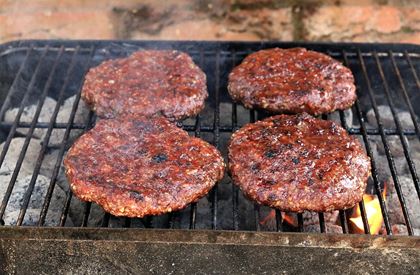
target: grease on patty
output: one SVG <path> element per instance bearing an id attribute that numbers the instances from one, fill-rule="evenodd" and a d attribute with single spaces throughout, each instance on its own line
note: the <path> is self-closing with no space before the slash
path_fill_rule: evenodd
<path id="1" fill-rule="evenodd" d="M 218 180 L 223 177 L 225 164 L 219 152 L 213 146 L 198 138 L 190 137 L 188 133 L 161 117 L 143 118 L 124 118 L 104 120 L 100 120 L 95 127 L 80 137 L 73 145 L 64 159 L 64 164 L 71 189 L 76 196 L 83 200 L 97 203 L 110 213 L 117 216 L 142 217 L 149 215 L 156 215 L 179 210 L 196 201 L 208 193 Z"/>
<path id="2" fill-rule="evenodd" d="M 206 76 L 187 54 L 173 50 L 146 50 L 135 52 L 130 57 L 105 61 L 98 66 L 90 69 L 86 76 L 82 91 L 82 98 L 101 118 L 112 118 L 122 115 L 143 115 L 147 116 L 160 114 L 171 120 L 178 120 L 197 115 L 204 107 L 204 102 L 208 95 L 206 84 Z"/>
<path id="3" fill-rule="evenodd" d="M 317 119 L 307 114 L 297 115 L 280 115 L 268 118 L 245 126 L 232 135 L 229 146 L 229 169 L 235 184 L 241 188 L 245 195 L 258 203 L 286 211 L 301 212 L 305 210 L 323 212 L 353 207 L 357 202 L 361 201 L 370 173 L 370 160 L 363 150 L 361 145 L 356 138 L 348 135 L 346 131 L 334 122 Z"/>
<path id="4" fill-rule="evenodd" d="M 305 112 L 315 115 L 346 109 L 353 105 L 356 99 L 354 78 L 350 70 L 338 61 L 325 54 L 300 48 L 284 49 L 274 48 L 259 51 L 247 56 L 239 66 L 235 67 L 229 76 L 228 90 L 232 98 L 236 101 L 242 102 L 245 107 L 250 108 L 264 109 L 275 113 L 300 113 Z"/>

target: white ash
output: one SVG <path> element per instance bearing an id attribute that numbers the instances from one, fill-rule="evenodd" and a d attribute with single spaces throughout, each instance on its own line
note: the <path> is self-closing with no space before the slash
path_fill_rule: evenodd
<path id="1" fill-rule="evenodd" d="M 10 144 L 4 161 L 1 166 L 0 171 L 0 175 L 8 176 L 12 174 L 14 170 L 25 141 L 25 138 L 13 138 Z M 19 172 L 19 177 L 21 177 L 32 174 L 41 148 L 39 141 L 35 139 L 31 139 L 29 144 Z M 2 152 L 5 143 L 0 144 L 0 152 Z"/>
<path id="2" fill-rule="evenodd" d="M 393 224 L 391 228 L 393 235 L 408 235 L 408 231 L 406 225 L 404 224 Z M 420 229 L 413 228 L 415 229 L 412 230 L 415 232 L 413 232 L 415 236 L 420 236 Z M 383 230 L 384 234 L 386 234 L 386 230 L 384 228 Z"/>
<path id="3" fill-rule="evenodd" d="M 339 234 L 343 233 L 343 230 L 341 226 L 333 224 L 327 223 L 325 225 L 326 233 L 332 233 Z M 304 232 L 319 233 L 321 232 L 320 225 L 314 224 L 310 225 L 304 226 Z"/>
<path id="4" fill-rule="evenodd" d="M 32 193 L 28 207 L 33 208 L 42 208 L 47 192 L 50 183 L 50 179 L 42 175 L 38 175 Z M 30 183 L 32 176 L 28 176 L 16 181 L 10 198 L 8 204 L 8 208 L 13 209 L 20 209 L 23 203 L 24 197 Z M 49 209 L 54 210 L 61 210 L 64 204 L 65 198 L 65 192 L 61 188 L 56 186 L 54 189 L 49 207 Z M 5 190 L 0 190 L 4 194 Z"/>
<path id="5" fill-rule="evenodd" d="M 68 123 L 76 97 L 76 94 L 74 96 L 67 98 L 64 102 L 59 111 L 57 115 L 56 122 L 59 123 Z M 87 106 L 84 101 L 80 99 L 76 113 L 74 118 L 73 123 L 86 123 L 89 115 L 89 110 Z M 59 129 L 55 128 L 52 133 L 48 144 L 61 144 L 65 133 L 65 128 Z M 79 129 L 72 129 L 69 135 L 69 140 L 73 140 L 81 134 L 83 130 Z"/>
<path id="6" fill-rule="evenodd" d="M 48 178 L 41 175 L 38 175 L 32 192 L 24 219 L 24 225 L 36 225 L 38 222 L 40 211 L 43 205 L 50 182 Z M 14 225 L 18 217 L 20 210 L 23 205 L 24 197 L 30 183 L 32 176 L 28 176 L 24 178 L 16 180 L 15 184 L 9 199 L 6 210 L 4 220 L 6 225 Z M 55 186 L 50 202 L 45 223 L 47 225 L 58 225 L 61 211 L 65 201 L 66 194 L 59 186 Z M 7 185 L 1 183 L 0 188 L 0 193 L 3 198 L 7 189 Z M 73 224 L 71 220 L 69 220 L 69 224 Z"/>
<path id="7" fill-rule="evenodd" d="M 396 128 L 395 122 L 390 107 L 385 105 L 382 105 L 378 106 L 378 111 L 381 118 L 382 125 L 386 128 Z M 410 113 L 406 111 L 396 110 L 397 117 L 399 120 L 400 124 L 403 129 L 413 129 L 414 127 L 412 119 Z M 377 127 L 377 120 L 374 111 L 373 107 L 366 114 L 368 122 L 371 126 L 376 127 Z M 418 119 L 417 117 L 416 120 Z"/>
<path id="8" fill-rule="evenodd" d="M 46 97 L 44 102 L 39 116 L 37 122 L 42 122 L 49 123 L 55 107 L 56 105 L 56 101 L 50 97 Z M 37 106 L 39 102 L 25 107 L 22 114 L 20 118 L 20 122 L 24 122 L 31 123 L 33 120 L 36 112 Z M 19 108 L 13 108 L 6 111 L 4 121 L 13 123 L 18 113 Z M 41 138 L 46 134 L 47 129 L 35 128 L 33 133 L 33 137 Z M 24 135 L 28 134 L 29 128 L 17 128 L 16 131 Z"/>
<path id="9" fill-rule="evenodd" d="M 344 118 L 346 125 L 348 128 L 352 128 L 353 126 L 353 113 L 351 109 L 347 109 L 343 111 L 344 113 Z M 340 125 L 341 125 L 341 121 L 340 114 L 337 110 L 329 115 L 328 119 L 336 122 Z"/>
<path id="10" fill-rule="evenodd" d="M 420 229 L 420 204 L 416 190 L 412 178 L 404 176 L 400 176 L 399 181 L 401 186 L 402 194 L 405 200 L 409 217 L 410 217 L 413 228 Z M 391 224 L 405 224 L 405 220 L 403 214 L 402 209 L 395 187 L 392 179 L 390 179 L 387 184 L 388 187 L 386 203 L 388 212 L 390 219 Z"/>
<path id="11" fill-rule="evenodd" d="M 377 170 L 378 178 L 380 182 L 387 182 L 391 175 L 390 164 L 389 160 L 386 155 L 380 153 L 380 152 L 385 153 L 382 143 L 378 141 L 377 143 L 370 143 L 373 152 L 373 156 Z M 393 157 L 395 167 L 398 175 L 401 175 L 407 172 L 408 164 L 406 159 L 403 155 L 403 157 Z M 398 149 L 392 149 L 393 151 Z"/>
<path id="12" fill-rule="evenodd" d="M 405 157 L 402 143 L 400 137 L 396 135 L 392 135 L 394 136 L 387 136 L 386 139 L 387 142 L 392 156 L 395 157 Z M 376 142 L 378 144 L 377 149 L 379 154 L 384 155 L 386 155 L 385 149 L 381 138 L 378 135 L 378 138 Z M 408 146 L 408 152 L 410 148 L 407 139 L 405 136 L 404 138 Z"/>
<path id="13" fill-rule="evenodd" d="M 70 97 L 65 100 L 60 108 L 55 121 L 57 123 L 68 123 L 72 109 L 77 95 Z M 38 122 L 50 123 L 53 113 L 57 103 L 53 98 L 46 97 L 38 119 Z M 85 123 L 89 114 L 89 109 L 82 99 L 80 100 L 78 106 L 73 122 L 76 123 Z M 36 112 L 38 101 L 36 104 L 25 107 L 20 120 L 22 122 L 26 122 L 30 123 L 34 118 Z M 65 128 L 61 129 L 54 129 L 51 134 L 49 144 L 60 144 L 64 138 Z M 14 108 L 7 111 L 5 115 L 5 122 L 14 122 L 16 116 L 18 112 L 19 108 Z M 33 135 L 33 137 L 43 140 L 47 132 L 47 128 L 35 128 Z M 70 141 L 81 134 L 82 130 L 72 130 L 70 133 Z M 24 135 L 28 134 L 28 128 L 17 128 L 17 132 Z"/>
<path id="14" fill-rule="evenodd" d="M 59 150 L 50 150 L 45 153 L 43 161 L 41 165 L 39 173 L 42 175 L 49 177 L 51 177 L 58 158 L 59 152 Z"/>
<path id="15" fill-rule="evenodd" d="M 27 209 L 22 225 L 27 226 L 38 226 L 39 216 L 42 209 L 36 209 L 30 208 L 32 209 Z M 61 216 L 61 212 L 53 211 L 48 211 L 44 224 L 46 226 L 59 226 Z M 4 218 L 5 225 L 16 225 L 18 214 L 19 216 L 19 209 L 14 211 L 5 213 Z M 70 219 L 67 219 L 65 226 L 70 227 L 75 226 Z"/>

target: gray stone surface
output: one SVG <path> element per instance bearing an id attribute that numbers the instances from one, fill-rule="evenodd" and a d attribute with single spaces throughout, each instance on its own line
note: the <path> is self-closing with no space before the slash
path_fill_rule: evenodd
<path id="1" fill-rule="evenodd" d="M 38 118 L 38 122 L 44 122 L 49 123 L 55 107 L 56 105 L 56 101 L 50 97 L 46 97 L 41 110 L 40 114 Z M 38 102 L 37 104 L 27 106 L 25 107 L 20 119 L 20 122 L 26 122 L 31 123 L 34 118 L 36 111 Z M 19 108 L 14 108 L 6 111 L 4 120 L 7 122 L 14 122 L 15 119 L 18 113 Z M 43 137 L 47 130 L 47 129 L 34 128 L 33 137 L 39 138 Z M 28 132 L 28 128 L 17 128 L 17 132 L 26 135 Z"/>

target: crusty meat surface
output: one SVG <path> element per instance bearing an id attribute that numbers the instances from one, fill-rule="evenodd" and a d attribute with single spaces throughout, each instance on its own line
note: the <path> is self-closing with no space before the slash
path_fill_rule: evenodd
<path id="1" fill-rule="evenodd" d="M 208 193 L 218 180 L 222 179 L 224 172 L 224 161 L 216 148 L 201 139 L 189 136 L 188 133 L 161 117 L 152 118 L 124 118 L 100 120 L 95 127 L 80 137 L 73 145 L 65 157 L 64 164 L 71 189 L 76 196 L 83 200 L 94 202 L 100 205 L 108 212 L 116 216 L 143 217 L 147 215 L 156 215 L 182 209 L 192 202 L 196 201 Z"/>
<path id="2" fill-rule="evenodd" d="M 232 135 L 229 146 L 229 169 L 235 184 L 239 186 L 247 197 L 261 204 L 287 211 L 301 212 L 305 210 L 322 212 L 350 208 L 362 199 L 370 172 L 370 160 L 363 150 L 361 145 L 356 138 L 348 135 L 346 131 L 334 122 L 317 119 L 305 113 L 296 115 L 277 115 L 258 122 L 246 125 Z"/>
<path id="3" fill-rule="evenodd" d="M 342 110 L 350 107 L 356 99 L 354 79 L 351 71 L 336 60 L 324 54 L 302 48 L 283 49 L 274 48 L 259 51 L 247 56 L 239 66 L 235 67 L 229 76 L 228 91 L 234 100 L 240 102 L 247 108 L 255 108 L 277 113 L 300 113 L 305 112 L 315 115 L 331 112 L 335 110 Z"/>
<path id="4" fill-rule="evenodd" d="M 147 115 L 161 114 L 171 120 L 178 120 L 198 114 L 204 107 L 204 102 L 208 95 L 206 84 L 206 77 L 202 70 L 195 64 L 189 55 L 175 50 L 146 50 L 136 52 L 126 58 L 105 61 L 98 66 L 90 69 L 85 78 L 82 93 L 82 98 L 101 118 L 113 118 L 120 115 L 134 114 Z"/>

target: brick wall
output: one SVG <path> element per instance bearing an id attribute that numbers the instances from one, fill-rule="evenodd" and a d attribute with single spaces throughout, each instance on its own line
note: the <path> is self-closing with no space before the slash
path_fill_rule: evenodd
<path id="1" fill-rule="evenodd" d="M 420 44 L 420 1 L 364 0 L 319 1 L 313 0 L 302 1 L 244 0 L 197 0 L 193 1 L 179 0 L 160 1 L 110 0 L 95 1 L 91 0 L 0 0 L 0 42 L 21 39 L 37 38 L 50 39 L 64 38 L 75 39 L 207 39 L 230 40 L 286 40 L 381 42 L 403 42 Z"/>

